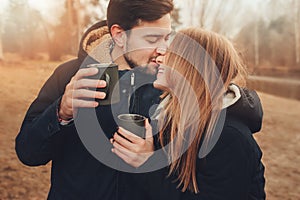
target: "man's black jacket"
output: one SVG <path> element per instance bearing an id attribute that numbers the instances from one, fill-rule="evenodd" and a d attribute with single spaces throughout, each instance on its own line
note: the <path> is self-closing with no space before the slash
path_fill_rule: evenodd
<path id="1" fill-rule="evenodd" d="M 138 174 L 127 173 L 116 170 L 113 166 L 107 166 L 94 157 L 100 156 L 100 158 L 116 161 L 117 164 L 127 166 L 124 162 L 111 153 L 111 146 L 108 140 L 117 129 L 117 125 L 113 117 L 120 113 L 137 113 L 149 117 L 149 110 L 153 109 L 159 102 L 160 91 L 154 88 L 151 83 L 155 77 L 146 75 L 137 70 L 123 71 L 119 71 L 120 79 L 120 94 L 121 98 L 120 103 L 111 106 L 105 106 L 94 109 L 80 109 L 78 113 L 79 120 L 75 119 L 75 123 L 65 126 L 60 125 L 57 115 L 57 109 L 66 86 L 80 68 L 88 64 L 97 62 L 94 59 L 89 57 L 83 47 L 85 45 L 92 44 L 93 41 L 83 39 L 95 31 L 99 38 L 104 34 L 98 30 L 107 24 L 105 22 L 100 22 L 90 28 L 84 36 L 81 44 L 77 59 L 72 60 L 61 65 L 57 68 L 41 89 L 38 96 L 31 105 L 27 112 L 21 128 L 16 140 L 16 151 L 19 158 L 25 165 L 34 166 L 45 165 L 52 160 L 51 177 L 51 186 L 48 199 L 99 199 L 103 200 L 124 199 L 141 199 L 139 191 L 134 189 L 139 178 Z M 95 148 L 102 150 L 101 155 L 92 152 L 93 146 L 84 144 L 81 138 L 93 132 L 89 120 L 89 112 L 96 113 L 97 119 L 100 123 L 102 130 L 97 133 L 97 137 L 101 138 L 102 146 Z M 79 128 L 86 127 L 85 131 L 77 131 L 76 124 Z M 132 84 L 132 75 L 134 72 L 134 84 Z"/>

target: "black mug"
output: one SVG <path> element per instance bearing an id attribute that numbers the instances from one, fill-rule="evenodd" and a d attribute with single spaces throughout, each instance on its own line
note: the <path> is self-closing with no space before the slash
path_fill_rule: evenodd
<path id="1" fill-rule="evenodd" d="M 122 114 L 118 115 L 118 125 L 123 128 L 131 132 L 140 137 L 145 139 L 146 130 L 145 125 L 145 123 L 146 117 L 136 114 Z"/>
<path id="2" fill-rule="evenodd" d="M 94 75 L 89 77 L 89 78 L 93 79 L 97 79 L 106 81 L 106 87 L 104 88 L 97 88 L 96 91 L 106 92 L 106 97 L 103 99 L 95 99 L 99 104 L 100 105 L 109 105 L 117 103 L 120 101 L 119 82 L 118 67 L 119 66 L 113 63 L 102 63 L 100 64 L 90 64 L 86 66 L 89 67 L 94 67 L 98 69 L 98 73 Z"/>

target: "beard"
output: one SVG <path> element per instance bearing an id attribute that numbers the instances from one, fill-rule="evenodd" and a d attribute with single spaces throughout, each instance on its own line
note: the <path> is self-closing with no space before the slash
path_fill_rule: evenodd
<path id="1" fill-rule="evenodd" d="M 139 71 L 145 74 L 151 75 L 155 75 L 157 74 L 157 70 L 151 69 L 148 65 L 148 63 L 147 63 L 143 65 L 139 65 L 133 60 L 128 56 L 128 53 L 125 53 L 124 56 L 125 60 L 131 69 L 134 69 Z"/>
<path id="2" fill-rule="evenodd" d="M 129 58 L 128 53 L 125 53 L 124 56 L 125 60 L 131 69 L 138 67 L 137 63 L 133 61 L 133 60 Z"/>
<path id="3" fill-rule="evenodd" d="M 127 40 L 126 47 L 126 52 L 123 53 L 123 56 L 126 62 L 132 70 L 133 69 L 134 69 L 139 71 L 145 74 L 154 75 L 158 74 L 157 73 L 157 68 L 152 67 L 149 65 L 151 61 L 152 60 L 157 58 L 149 58 L 148 62 L 146 63 L 138 64 L 137 61 L 133 60 L 133 56 L 130 56 L 130 52 L 133 52 L 133 48 L 132 51 L 128 42 Z"/>

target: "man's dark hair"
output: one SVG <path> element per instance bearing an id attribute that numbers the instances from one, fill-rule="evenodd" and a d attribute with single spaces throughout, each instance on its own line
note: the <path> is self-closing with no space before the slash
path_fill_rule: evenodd
<path id="1" fill-rule="evenodd" d="M 140 20 L 149 22 L 157 20 L 164 16 L 172 11 L 174 7 L 173 0 L 110 0 L 107 10 L 107 23 L 110 31 L 112 25 L 117 24 L 126 31 L 131 29 L 135 26 L 138 25 Z"/>

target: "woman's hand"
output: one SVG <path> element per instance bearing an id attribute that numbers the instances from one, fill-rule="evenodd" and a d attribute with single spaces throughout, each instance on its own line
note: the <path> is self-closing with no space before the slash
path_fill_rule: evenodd
<path id="1" fill-rule="evenodd" d="M 114 134 L 113 138 L 110 140 L 113 145 L 112 153 L 113 152 L 114 153 L 130 165 L 134 167 L 139 167 L 147 161 L 150 156 L 154 153 L 154 146 L 153 141 L 152 128 L 147 119 L 145 123 L 146 131 L 146 138 L 144 139 L 120 127 L 118 130 L 118 132 Z"/>

